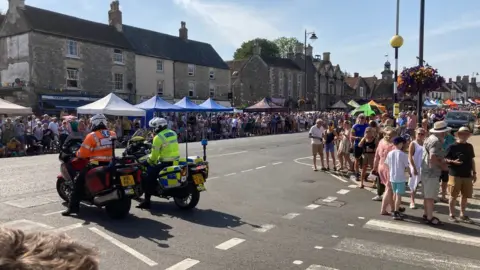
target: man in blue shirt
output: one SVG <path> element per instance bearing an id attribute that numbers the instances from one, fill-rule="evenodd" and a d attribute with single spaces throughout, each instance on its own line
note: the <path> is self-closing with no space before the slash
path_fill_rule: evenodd
<path id="1" fill-rule="evenodd" d="M 358 145 L 363 137 L 366 129 L 370 125 L 366 122 L 366 118 L 364 114 L 360 114 L 357 118 L 357 123 L 353 125 L 351 133 L 351 138 L 354 142 L 353 150 L 355 159 L 354 162 L 355 173 L 356 175 L 357 181 L 359 181 L 359 168 L 360 160 L 362 156 L 363 153 L 362 148 L 358 147 Z"/>

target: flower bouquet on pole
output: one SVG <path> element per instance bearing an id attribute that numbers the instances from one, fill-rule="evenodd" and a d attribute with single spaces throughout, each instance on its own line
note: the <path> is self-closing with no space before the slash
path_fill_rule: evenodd
<path id="1" fill-rule="evenodd" d="M 405 68 L 398 77 L 397 81 L 398 85 L 397 87 L 398 93 L 408 96 L 416 96 L 420 89 L 423 93 L 427 93 L 439 89 L 445 81 L 443 77 L 439 75 L 437 70 L 428 65 L 426 66 L 417 66 L 409 68 Z"/>

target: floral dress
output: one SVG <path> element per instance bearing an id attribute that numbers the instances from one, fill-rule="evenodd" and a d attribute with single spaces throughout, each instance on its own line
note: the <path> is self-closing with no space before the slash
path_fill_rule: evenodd
<path id="1" fill-rule="evenodd" d="M 378 144 L 375 154 L 374 163 L 374 167 L 375 169 L 377 165 L 378 166 L 378 170 L 377 171 L 379 175 L 381 183 L 385 185 L 389 184 L 390 181 L 389 176 L 389 169 L 387 165 L 386 166 L 385 161 L 389 152 L 395 149 L 395 145 L 386 141 L 386 140 L 382 139 Z"/>

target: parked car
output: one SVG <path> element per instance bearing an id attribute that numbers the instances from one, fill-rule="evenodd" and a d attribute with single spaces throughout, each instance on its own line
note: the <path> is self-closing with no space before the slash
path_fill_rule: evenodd
<path id="1" fill-rule="evenodd" d="M 458 131 L 459 128 L 463 126 L 467 127 L 473 132 L 474 130 L 476 119 L 474 115 L 471 112 L 467 111 L 450 111 L 446 114 L 445 119 L 446 123 L 447 122 L 448 127 L 452 128 L 453 133 L 454 132 Z"/>

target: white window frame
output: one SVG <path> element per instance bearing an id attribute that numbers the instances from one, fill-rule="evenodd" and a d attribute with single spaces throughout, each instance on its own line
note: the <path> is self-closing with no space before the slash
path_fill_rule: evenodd
<path id="1" fill-rule="evenodd" d="M 67 54 L 65 54 L 69 57 L 79 58 L 79 51 L 78 42 L 74 40 L 67 40 L 66 42 L 67 50 Z"/>
<path id="2" fill-rule="evenodd" d="M 66 88 L 71 89 L 78 89 L 80 88 L 80 84 L 79 73 L 80 72 L 78 68 L 66 68 Z M 77 86 L 69 86 L 69 81 L 76 81 Z"/>
<path id="3" fill-rule="evenodd" d="M 156 88 L 156 92 L 158 96 L 163 96 L 164 94 L 164 81 L 162 80 L 158 80 L 157 83 Z"/>
<path id="4" fill-rule="evenodd" d="M 211 83 L 209 86 L 209 97 L 211 98 L 215 97 L 216 93 L 216 87 L 215 85 Z"/>
<path id="5" fill-rule="evenodd" d="M 209 74 L 209 79 L 211 80 L 215 80 L 215 69 L 211 68 L 210 67 Z"/>
<path id="6" fill-rule="evenodd" d="M 364 97 L 364 87 L 362 86 L 359 87 L 360 97 Z"/>
<path id="7" fill-rule="evenodd" d="M 156 71 L 159 72 L 164 72 L 164 64 L 163 60 L 157 59 L 156 62 Z"/>
<path id="8" fill-rule="evenodd" d="M 189 82 L 188 85 L 188 97 L 194 97 L 195 95 L 195 82 Z"/>
<path id="9" fill-rule="evenodd" d="M 125 87 L 125 81 L 124 74 L 122 73 L 114 73 L 113 76 L 113 89 L 116 91 L 124 91 Z M 120 86 L 121 84 L 121 88 Z"/>
<path id="10" fill-rule="evenodd" d="M 116 64 L 124 64 L 124 52 L 122 50 L 118 49 L 113 49 L 113 62 Z"/>
<path id="11" fill-rule="evenodd" d="M 187 72 L 188 76 L 195 76 L 195 65 L 193 64 L 188 64 L 187 67 Z"/>

